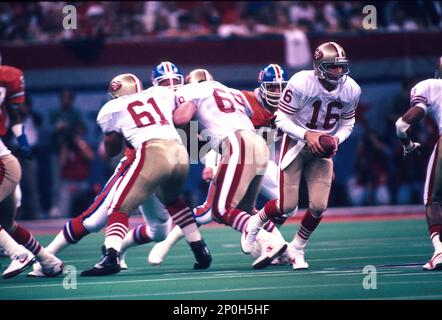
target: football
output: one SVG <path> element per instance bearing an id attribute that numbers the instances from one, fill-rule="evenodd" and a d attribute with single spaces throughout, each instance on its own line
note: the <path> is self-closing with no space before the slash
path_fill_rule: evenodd
<path id="1" fill-rule="evenodd" d="M 319 142 L 324 150 L 325 150 L 325 154 L 322 156 L 325 158 L 329 158 L 333 155 L 334 151 L 336 148 L 337 147 L 335 138 L 329 135 L 321 135 L 319 138 Z"/>

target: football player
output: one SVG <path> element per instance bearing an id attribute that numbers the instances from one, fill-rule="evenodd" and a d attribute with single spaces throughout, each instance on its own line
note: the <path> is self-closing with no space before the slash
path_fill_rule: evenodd
<path id="1" fill-rule="evenodd" d="M 128 215 L 154 193 L 164 205 L 176 224 L 182 228 L 196 259 L 194 269 L 208 268 L 211 262 L 211 255 L 201 236 L 191 212 L 187 205 L 179 196 L 187 176 L 189 163 L 187 152 L 182 144 L 181 139 L 173 124 L 172 113 L 175 107 L 175 95 L 173 90 L 159 86 L 154 86 L 142 92 L 120 97 L 106 103 L 99 112 L 97 120 L 105 136 L 104 141 L 106 152 L 109 156 L 115 156 L 121 152 L 124 141 L 133 146 L 136 151 L 135 158 L 132 164 L 117 186 L 108 211 L 108 220 L 104 244 L 105 248 L 103 258 L 91 268 L 81 273 L 82 276 L 100 276 L 117 273 L 121 270 L 119 257 L 123 240 L 127 233 Z"/>
<path id="2" fill-rule="evenodd" d="M 424 118 L 426 114 L 432 117 L 438 125 L 440 135 L 442 131 L 442 55 L 438 60 L 435 75 L 435 79 L 428 79 L 420 82 L 411 89 L 410 96 L 410 108 L 396 121 L 396 133 L 404 147 L 403 154 L 406 157 L 419 151 L 420 143 L 411 141 L 407 134 L 409 127 Z M 424 190 L 424 203 L 429 234 L 434 247 L 434 253 L 430 260 L 422 266 L 423 270 L 442 270 L 442 244 L 441 240 L 442 218 L 441 206 L 442 202 L 442 152 L 440 147 L 442 136 L 440 136 L 435 146 L 427 166 L 427 172 Z"/>
<path id="3" fill-rule="evenodd" d="M 17 158 L 15 158 L 4 144 L 0 139 L 0 224 L 18 244 L 22 245 L 33 254 L 21 250 L 14 252 L 10 252 L 12 260 L 11 264 L 3 273 L 3 278 L 9 278 L 23 271 L 25 267 L 29 267 L 36 259 L 41 263 L 43 273 L 48 276 L 56 276 L 62 273 L 63 269 L 63 262 L 53 255 L 47 252 L 34 237 L 31 233 L 16 222 L 15 219 L 17 204 L 17 200 L 15 193 L 19 183 L 21 175 L 21 168 Z M 12 66 L 1 65 L 1 56 L 0 59 L 0 136 L 6 134 L 7 128 L 7 116 L 9 116 L 9 124 L 13 133 L 16 137 L 19 144 L 19 153 L 26 158 L 30 158 L 31 152 L 22 121 L 20 110 L 21 106 L 25 101 L 25 94 L 24 77 L 22 71 Z M 7 236 L 1 236 L 2 246 L 14 251 Z"/>
<path id="4" fill-rule="evenodd" d="M 349 63 L 344 49 L 338 44 L 334 42 L 326 42 L 316 48 L 313 58 L 313 70 L 300 71 L 292 76 L 282 94 L 276 114 L 275 124 L 284 133 L 281 148 L 279 167 L 279 197 L 268 202 L 256 215 L 251 218 L 241 239 L 241 247 L 246 252 L 250 252 L 263 224 L 273 217 L 282 215 L 295 209 L 298 204 L 298 195 L 301 176 L 303 175 L 307 185 L 309 197 L 309 208 L 305 214 L 294 238 L 289 244 L 287 252 L 292 261 L 293 269 L 307 269 L 308 265 L 304 257 L 304 250 L 311 235 L 319 224 L 327 207 L 333 174 L 333 163 L 331 158 L 324 158 L 325 151 L 319 142 L 319 137 L 324 134 L 332 135 L 336 139 L 335 153 L 338 145 L 344 142 L 352 132 L 355 120 L 356 109 L 361 92 L 359 85 L 349 75 Z"/>
<path id="5" fill-rule="evenodd" d="M 278 171 L 274 156 L 274 148 L 276 137 L 276 131 L 272 129 L 274 113 L 277 109 L 279 99 L 283 90 L 287 84 L 287 76 L 285 70 L 277 64 L 270 64 L 259 71 L 258 78 L 258 87 L 251 91 L 241 91 L 244 95 L 249 103 L 253 113 L 251 120 L 255 128 L 260 136 L 264 137 L 270 150 L 270 158 L 261 186 L 260 193 L 270 200 L 279 196 L 279 192 L 277 178 Z M 155 244 L 148 256 L 148 262 L 153 265 L 159 265 L 172 247 L 183 235 L 179 227 L 175 226 L 164 241 Z M 193 210 L 196 221 L 200 224 L 206 224 L 212 221 L 212 205 L 215 191 L 215 187 L 212 182 L 209 187 L 207 199 L 204 203 Z M 203 169 L 202 178 L 207 181 L 212 181 L 220 157 L 213 149 L 206 155 L 205 162 L 205 168 Z M 288 214 L 273 220 L 274 224 L 280 226 L 288 218 Z M 261 254 L 260 250 L 255 250 L 252 254 L 257 259 Z M 272 263 L 281 263 L 281 260 L 275 259 Z M 275 233 L 279 233 L 277 229 L 273 230 L 267 230 Z M 290 215 L 295 215 L 296 208 Z"/>
<path id="6" fill-rule="evenodd" d="M 178 89 L 176 94 L 179 105 L 174 113 L 174 121 L 178 126 L 189 123 L 193 118 L 197 119 L 203 128 L 201 135 L 204 139 L 210 137 L 209 146 L 214 150 L 220 149 L 221 159 L 212 182 L 215 186 L 213 195 L 212 214 L 214 219 L 233 228 L 239 232 L 243 232 L 251 213 L 253 212 L 256 199 L 269 158 L 269 151 L 264 139 L 257 135 L 250 119 L 252 111 L 249 103 L 242 92 L 225 86 L 214 80 L 211 74 L 205 69 L 195 69 L 186 78 L 186 85 Z M 266 248 L 265 253 L 256 259 L 252 265 L 255 268 L 261 268 L 266 266 L 286 251 L 286 242 L 264 229 L 262 235 L 258 240 L 261 246 Z M 270 230 L 274 228 L 273 222 L 267 225 Z"/>
<path id="7" fill-rule="evenodd" d="M 125 150 L 124 155 L 115 169 L 114 173 L 107 182 L 92 204 L 82 213 L 75 218 L 67 222 L 63 228 L 54 239 L 45 249 L 49 252 L 55 254 L 59 252 L 69 245 L 78 243 L 82 238 L 91 233 L 100 231 L 107 224 L 107 212 L 116 187 L 134 160 L 135 155 L 135 151 L 130 145 Z M 145 220 L 150 222 L 146 225 L 145 230 L 140 230 L 135 234 L 141 237 L 140 241 L 147 239 L 150 241 L 159 241 L 163 240 L 171 229 L 172 222 L 167 212 L 157 198 L 152 196 L 142 204 L 139 208 Z M 116 77 L 109 82 L 108 91 L 109 95 L 114 99 L 122 96 L 136 93 L 142 91 L 142 85 L 138 78 L 132 74 L 123 74 Z M 161 62 L 152 72 L 152 83 L 162 86 L 171 87 L 171 84 L 176 85 L 183 78 L 177 67 L 169 62 Z M 33 270 L 28 276 L 37 277 L 45 277 L 40 265 L 36 263 Z M 122 269 L 127 269 L 125 262 L 122 258 L 120 264 Z M 173 70 L 166 75 L 163 70 Z M 155 215 L 150 216 L 150 212 L 156 212 Z M 161 67 L 165 65 L 169 68 Z M 142 238 L 145 234 L 147 238 Z M 145 218 L 149 215 L 149 219 Z"/>

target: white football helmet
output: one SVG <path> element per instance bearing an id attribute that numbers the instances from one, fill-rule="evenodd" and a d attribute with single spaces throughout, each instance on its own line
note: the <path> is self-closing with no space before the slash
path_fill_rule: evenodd
<path id="1" fill-rule="evenodd" d="M 134 75 L 129 73 L 128 73 L 118 75 L 112 79 L 109 83 L 108 87 L 108 91 L 112 98 L 117 98 L 126 95 L 128 95 L 140 92 L 144 89 L 139 78 Z"/>
<path id="2" fill-rule="evenodd" d="M 186 77 L 185 80 L 186 84 L 193 83 L 199 83 L 205 81 L 213 81 L 214 79 L 212 75 L 205 69 L 195 69 L 189 73 Z"/>
<path id="3" fill-rule="evenodd" d="M 347 59 L 346 54 L 343 48 L 338 44 L 334 42 L 328 42 L 322 44 L 316 48 L 313 57 L 313 64 L 315 75 L 320 79 L 326 80 L 328 82 L 334 85 L 345 82 L 346 77 L 349 73 L 349 62 Z M 342 67 L 342 72 L 337 73 L 329 71 L 328 67 Z"/>

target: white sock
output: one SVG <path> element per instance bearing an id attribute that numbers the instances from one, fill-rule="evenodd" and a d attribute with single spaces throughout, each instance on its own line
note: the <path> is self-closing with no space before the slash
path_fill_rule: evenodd
<path id="1" fill-rule="evenodd" d="M 60 231 L 57 235 L 52 241 L 45 249 L 47 252 L 55 255 L 56 254 L 71 244 L 65 239 L 63 231 Z"/>
<path id="2" fill-rule="evenodd" d="M 173 229 L 169 232 L 165 240 L 162 241 L 162 243 L 166 244 L 170 247 L 171 247 L 179 240 L 184 237 L 184 234 L 181 228 L 177 225 L 175 225 Z"/>
<path id="3" fill-rule="evenodd" d="M 432 238 L 432 240 L 431 238 L 435 251 L 436 252 L 442 252 L 442 242 L 441 242 L 439 237 L 439 233 L 433 233 Z"/>
<path id="4" fill-rule="evenodd" d="M 45 249 L 42 245 L 39 251 L 36 256 L 36 257 L 38 261 L 43 261 L 49 258 L 51 258 L 50 253 Z"/>
<path id="5" fill-rule="evenodd" d="M 119 236 L 112 235 L 110 236 L 106 236 L 104 243 L 104 244 L 107 249 L 112 248 L 119 252 L 121 251 L 122 243 L 122 238 Z"/>
<path id="6" fill-rule="evenodd" d="M 4 229 L 0 229 L 0 245 L 4 248 L 6 252 L 10 257 L 14 255 L 19 255 L 28 251 L 22 246 L 17 243 Z"/>
<path id="7" fill-rule="evenodd" d="M 297 232 L 292 242 L 294 244 L 295 248 L 299 250 L 303 250 L 306 247 L 308 240 L 306 240 L 299 236 Z"/>
<path id="8" fill-rule="evenodd" d="M 194 223 L 191 224 L 181 229 L 185 237 L 188 242 L 193 242 L 201 240 L 201 235 L 196 224 Z"/>

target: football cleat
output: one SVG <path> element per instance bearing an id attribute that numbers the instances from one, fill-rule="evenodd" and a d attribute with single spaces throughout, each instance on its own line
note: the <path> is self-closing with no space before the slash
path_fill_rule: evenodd
<path id="1" fill-rule="evenodd" d="M 110 249 L 106 249 L 100 261 L 91 268 L 82 272 L 81 271 L 81 276 L 101 276 L 113 274 L 120 272 L 121 269 L 120 264 L 119 252 L 112 248 L 108 248 Z"/>
<path id="2" fill-rule="evenodd" d="M 435 252 L 431 259 L 421 268 L 426 271 L 437 270 L 442 270 L 442 252 Z"/>
<path id="3" fill-rule="evenodd" d="M 123 270 L 127 270 L 128 268 L 128 266 L 125 260 L 125 253 L 120 260 L 120 269 Z"/>
<path id="4" fill-rule="evenodd" d="M 252 264 L 252 269 L 261 269 L 266 267 L 272 263 L 276 259 L 282 255 L 287 249 L 287 243 L 276 236 L 270 233 L 263 229 L 258 235 L 254 247 L 259 245 L 260 251 L 260 255 Z"/>
<path id="5" fill-rule="evenodd" d="M 153 266 L 159 265 L 162 263 L 165 257 L 170 250 L 171 247 L 170 247 L 166 241 L 162 241 L 157 243 L 152 247 L 152 248 L 148 256 L 147 260 L 150 265 L 155 265 Z"/>
<path id="6" fill-rule="evenodd" d="M 39 262 L 35 262 L 37 263 L 34 263 L 32 267 L 33 267 L 33 271 L 29 272 L 27 275 L 27 277 L 45 277 L 47 276 L 43 273 L 41 265 Z"/>
<path id="7" fill-rule="evenodd" d="M 184 234 L 179 226 L 176 225 L 169 233 L 166 238 L 162 241 L 155 244 L 152 248 L 147 258 L 147 262 L 152 265 L 160 265 L 175 243 L 185 236 Z"/>
<path id="8" fill-rule="evenodd" d="M 258 225 L 260 218 L 258 214 L 255 215 L 250 217 L 246 228 L 241 237 L 241 247 L 242 251 L 246 254 L 250 254 L 252 252 L 255 240 L 261 228 Z"/>
<path id="9" fill-rule="evenodd" d="M 3 276 L 2 274 L 3 279 L 8 279 L 16 276 L 30 267 L 36 260 L 36 259 L 30 252 L 26 252 L 18 255 L 13 255 L 11 258 L 11 262 L 7 269 L 3 272 Z"/>
<path id="10" fill-rule="evenodd" d="M 48 253 L 49 257 L 43 260 L 39 261 L 40 263 L 43 274 L 49 277 L 55 277 L 59 275 L 63 272 L 64 266 L 63 262 L 54 255 Z"/>
<path id="11" fill-rule="evenodd" d="M 293 243 L 290 243 L 287 248 L 287 254 L 291 261 L 293 270 L 297 270 L 308 269 L 309 267 L 308 263 L 305 261 L 304 256 L 304 250 L 302 249 L 297 249 Z"/>
<path id="12" fill-rule="evenodd" d="M 193 269 L 198 270 L 202 269 L 206 269 L 210 267 L 212 260 L 212 258 L 209 250 L 203 239 L 194 242 L 190 242 L 189 245 L 195 257 L 196 261 L 194 265 Z"/>

